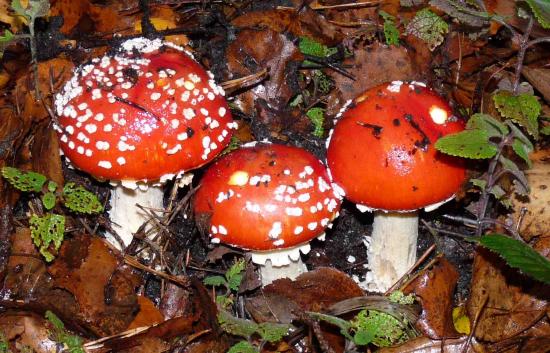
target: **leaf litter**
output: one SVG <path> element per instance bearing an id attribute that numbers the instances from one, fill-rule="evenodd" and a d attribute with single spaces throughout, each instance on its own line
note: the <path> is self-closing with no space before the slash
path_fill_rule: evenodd
<path id="1" fill-rule="evenodd" d="M 106 205 L 109 186 L 70 168 L 64 163 L 52 128 L 52 98 L 77 65 L 106 50 L 120 36 L 137 35 L 141 30 L 143 16 L 149 17 L 156 30 L 194 51 L 199 61 L 212 70 L 219 80 L 239 80 L 266 70 L 257 83 L 231 91 L 232 111 L 240 122 L 239 141 L 268 139 L 304 147 L 324 158 L 324 140 L 343 104 L 369 88 L 388 81 L 428 81 L 453 103 L 458 116 L 465 118 L 472 111 L 514 120 L 531 136 L 538 137 L 539 110 L 548 112 L 547 47 L 542 45 L 527 53 L 522 73 L 540 96 L 496 95 L 496 106 L 490 97 L 499 87 L 502 70 L 512 71 L 516 64 L 517 41 L 498 20 L 491 22 L 493 12 L 506 17 L 512 27 L 523 31 L 526 21 L 515 13 L 515 1 L 487 2 L 485 9 L 451 0 L 426 2 L 329 1 L 201 2 L 190 1 L 140 4 L 137 0 L 100 2 L 82 1 L 53 1 L 49 13 L 35 23 L 39 39 L 36 72 L 32 68 L 30 49 L 24 39 L 4 47 L 0 80 L 0 167 L 11 166 L 41 174 L 61 185 L 70 181 L 93 190 Z M 261 289 L 252 265 L 247 262 L 239 279 L 226 293 L 199 281 L 213 273 L 223 275 L 243 252 L 210 245 L 195 229 L 186 195 L 193 189 L 174 186 L 166 194 L 167 213 L 156 217 L 161 226 L 157 244 L 136 240 L 124 255 L 106 245 L 99 235 L 110 226 L 105 215 L 79 215 L 65 210 L 67 234 L 54 260 L 46 264 L 31 241 L 28 213 L 43 207 L 31 195 L 14 190 L 4 179 L 0 179 L 0 270 L 2 301 L 0 317 L 0 344 L 15 352 L 30 348 L 39 353 L 60 345 L 70 347 L 60 337 L 82 337 L 85 352 L 222 352 L 359 351 L 359 347 L 342 332 L 363 307 L 395 314 L 416 312 L 408 307 L 395 306 L 366 292 L 356 283 L 364 281 L 367 267 L 365 234 L 370 233 L 371 216 L 358 213 L 348 202 L 326 242 L 315 241 L 307 262 L 314 270 L 293 281 L 283 279 Z M 408 281 L 404 291 L 414 293 L 422 314 L 412 323 L 420 335 L 396 347 L 379 348 L 380 352 L 435 352 L 512 351 L 539 352 L 550 345 L 548 285 L 529 279 L 489 250 L 473 248 L 454 234 L 470 234 L 467 228 L 444 222 L 451 216 L 456 220 L 470 216 L 463 206 L 476 193 L 466 192 L 457 203 L 423 216 L 429 227 L 422 228 L 419 256 L 434 242 L 438 249 Z M 536 186 L 530 200 L 520 196 L 511 213 L 492 213 L 503 225 L 519 224 L 519 234 L 539 253 L 549 258 L 546 185 L 544 173 L 547 157 L 533 158 L 533 170 L 525 172 L 528 183 Z M 225 295 L 225 310 L 236 323 L 251 323 L 256 329 L 246 338 L 225 329 L 214 298 Z M 8 1 L 0 1 L 0 25 L 14 34 L 25 34 L 29 24 L 12 14 Z M 534 39 L 546 37 L 548 10 L 540 1 L 528 1 L 525 11 L 531 9 L 536 19 L 531 33 Z M 452 308 L 466 305 L 471 334 L 457 334 L 453 325 Z M 498 152 L 487 146 L 492 137 L 477 133 L 483 159 Z M 301 37 L 332 50 L 310 53 L 299 46 Z M 64 325 L 62 331 L 43 315 L 51 310 Z M 273 324 L 293 324 L 293 332 L 277 334 Z M 130 267 L 124 256 L 132 256 L 142 262 L 140 269 Z M 334 315 L 333 319 L 320 320 L 306 312 Z M 472 175 L 483 178 L 480 164 L 471 166 Z M 471 145 L 456 151 L 471 159 Z M 548 145 L 543 136 L 534 147 L 544 150 Z M 386 30 L 388 18 L 398 32 Z M 162 271 L 171 276 L 157 276 L 154 271 Z M 258 331 L 262 322 L 267 331 Z"/>

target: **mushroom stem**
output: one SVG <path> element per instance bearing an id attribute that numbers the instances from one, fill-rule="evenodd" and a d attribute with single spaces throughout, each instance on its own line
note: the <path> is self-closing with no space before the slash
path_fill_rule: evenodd
<path id="1" fill-rule="evenodd" d="M 124 244 L 120 244 L 112 234 L 108 233 L 106 235 L 107 240 L 117 248 L 120 249 L 121 245 L 128 246 L 131 242 L 134 234 L 142 224 L 146 222 L 150 217 L 145 211 L 137 206 L 139 205 L 146 208 L 157 209 L 162 209 L 163 205 L 163 190 L 161 186 L 148 186 L 148 190 L 142 190 L 138 188 L 130 189 L 119 184 L 113 189 L 110 201 L 111 210 L 109 212 L 110 219 L 112 223 L 112 227 L 121 238 Z"/>
<path id="2" fill-rule="evenodd" d="M 400 277 L 404 275 L 415 262 L 416 258 L 418 231 L 418 212 L 401 213 L 376 211 L 374 214 L 373 228 L 368 249 L 368 261 L 372 276 L 367 278 L 366 285 L 367 289 L 377 291 L 384 292 L 392 286 Z"/>
<path id="3" fill-rule="evenodd" d="M 287 278 L 292 280 L 296 279 L 299 275 L 308 271 L 307 267 L 300 257 L 300 252 L 307 254 L 310 249 L 309 243 L 304 245 L 298 246 L 286 249 L 282 249 L 271 251 L 255 252 L 251 252 L 252 261 L 258 265 L 263 287 L 278 279 Z"/>

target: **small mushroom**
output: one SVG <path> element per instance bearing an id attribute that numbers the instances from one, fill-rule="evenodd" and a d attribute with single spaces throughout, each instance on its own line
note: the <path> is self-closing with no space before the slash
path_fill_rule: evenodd
<path id="1" fill-rule="evenodd" d="M 293 279 L 303 272 L 307 270 L 300 257 L 300 252 L 305 253 L 310 251 L 309 241 L 317 237 L 324 237 L 325 230 L 338 214 L 341 198 L 332 185 L 325 167 L 318 159 L 305 150 L 295 147 L 265 143 L 255 143 L 241 148 L 221 158 L 208 168 L 201 181 L 200 187 L 194 198 L 194 212 L 200 228 L 206 230 L 214 243 L 222 243 L 252 251 L 252 261 L 261 265 L 262 284 L 267 284 L 278 278 L 287 277 Z"/>
<path id="2" fill-rule="evenodd" d="M 156 39 L 135 38 L 124 42 L 115 54 L 96 58 L 78 68 L 73 76 L 55 98 L 55 106 L 58 120 L 54 127 L 58 134 L 62 151 L 66 157 L 73 165 L 100 180 L 109 180 L 117 185 L 112 194 L 110 216 L 114 228 L 126 246 L 131 242 L 133 235 L 148 217 L 135 204 L 156 209 L 162 208 L 163 192 L 161 186 L 165 181 L 211 161 L 230 142 L 231 132 L 236 126 L 231 117 L 222 89 L 215 84 L 210 73 L 206 71 L 181 47 Z M 110 241 L 116 246 L 117 242 L 111 237 Z"/>
<path id="3" fill-rule="evenodd" d="M 369 290 L 385 291 L 399 279 L 415 262 L 418 231 L 418 210 L 423 208 L 428 211 L 453 198 L 465 179 L 465 169 L 459 160 L 439 153 L 434 147 L 436 140 L 445 135 L 463 130 L 463 124 L 453 116 L 447 103 L 422 83 L 394 81 L 368 90 L 358 97 L 348 106 L 344 108 L 328 142 L 328 166 L 334 180 L 345 192 L 345 196 L 356 204 L 361 211 L 375 210 L 373 227 L 368 253 L 369 265 L 373 279 L 366 282 Z"/>

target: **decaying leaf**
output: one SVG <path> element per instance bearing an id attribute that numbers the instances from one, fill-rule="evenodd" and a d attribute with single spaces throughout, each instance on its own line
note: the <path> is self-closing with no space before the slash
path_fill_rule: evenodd
<path id="1" fill-rule="evenodd" d="M 432 339 L 441 339 L 453 337 L 457 337 L 458 333 L 455 331 L 452 318 L 453 296 L 458 277 L 458 273 L 455 267 L 449 261 L 442 257 L 434 266 L 417 277 L 406 289 L 407 292 L 413 292 L 422 304 L 422 313 L 416 325 L 420 332 Z"/>
<path id="2" fill-rule="evenodd" d="M 528 278 L 507 266 L 497 255 L 485 249 L 478 248 L 474 263 L 471 292 L 467 307 L 469 318 L 479 316 L 474 333 L 475 337 L 482 340 L 493 342 L 497 342 L 514 336 L 530 327 L 546 314 L 547 303 L 550 293 L 550 288 Z"/>

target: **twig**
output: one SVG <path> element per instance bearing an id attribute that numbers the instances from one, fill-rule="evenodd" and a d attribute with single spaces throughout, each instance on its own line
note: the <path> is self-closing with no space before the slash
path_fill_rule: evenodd
<path id="1" fill-rule="evenodd" d="M 518 53 L 513 86 L 513 91 L 514 95 L 517 95 L 519 90 L 519 86 L 524 59 L 527 48 L 528 50 L 529 39 L 534 23 L 533 16 L 529 15 L 528 24 L 524 33 L 520 40 L 520 48 Z"/>
<path id="2" fill-rule="evenodd" d="M 423 263 L 426 258 L 431 255 L 431 254 L 436 248 L 436 244 L 432 244 L 422 255 L 407 271 L 407 272 L 400 277 L 384 294 L 384 295 L 388 295 L 398 287 L 399 287 L 402 282 L 422 263 Z"/>
<path id="3" fill-rule="evenodd" d="M 314 10 L 341 9 L 347 9 L 365 7 L 370 7 L 378 5 L 382 0 L 372 0 L 370 1 L 364 1 L 360 2 L 348 3 L 333 5 L 312 5 L 310 8 Z M 276 10 L 295 10 L 295 8 L 293 7 L 281 6 L 277 6 Z"/>

